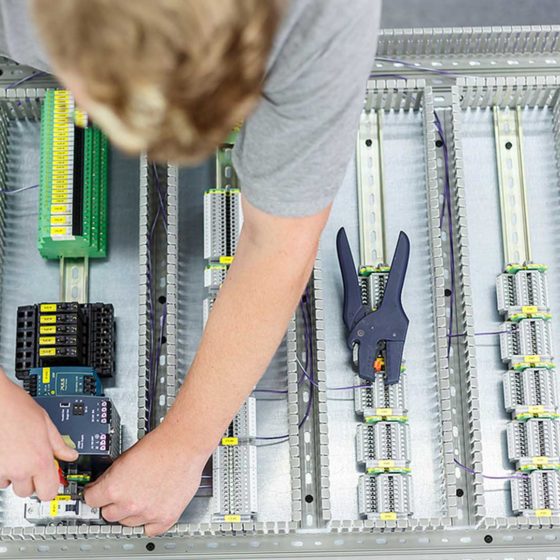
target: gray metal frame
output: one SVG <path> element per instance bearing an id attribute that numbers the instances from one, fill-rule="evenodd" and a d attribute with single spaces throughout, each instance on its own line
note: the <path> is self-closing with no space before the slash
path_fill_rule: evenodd
<path id="1" fill-rule="evenodd" d="M 552 518 L 548 524 L 518 517 L 487 518 L 481 472 L 479 388 L 472 308 L 472 273 L 469 265 L 461 135 L 461 112 L 465 107 L 482 105 L 513 106 L 524 104 L 552 107 L 557 167 L 560 180 L 560 79 L 552 75 L 560 70 L 560 26 L 534 27 L 407 30 L 394 30 L 382 32 L 365 103 L 383 110 L 422 110 L 424 120 L 426 179 L 431 237 L 432 290 L 437 332 L 438 385 L 447 516 L 437 519 L 411 519 L 404 522 L 330 521 L 328 446 L 322 324 L 321 270 L 319 261 L 314 273 L 315 341 L 319 390 L 313 421 L 312 445 L 302 448 L 313 456 L 315 500 L 312 508 L 306 509 L 303 488 L 307 467 L 301 462 L 302 442 L 296 425 L 302 408 L 297 389 L 296 324 L 294 320 L 288 328 L 288 395 L 292 489 L 292 523 L 273 523 L 176 525 L 164 538 L 145 539 L 140 528 L 131 529 L 119 526 L 0 528 L 0 559 L 31 557 L 59 558 L 151 556 L 155 558 L 180 558 L 186 554 L 213 557 L 290 557 L 299 552 L 311 557 L 408 557 L 427 558 L 438 552 L 448 558 L 557 558 L 560 519 Z M 178 385 L 176 357 L 178 240 L 177 223 L 177 168 L 168 167 L 165 182 L 169 223 L 167 235 L 156 242 L 165 255 L 165 266 L 157 267 L 159 293 L 166 296 L 168 305 L 164 381 L 157 394 L 163 396 L 160 414 L 172 403 Z M 435 147 L 434 109 L 442 120 L 449 147 L 456 248 L 455 265 L 458 292 L 455 304 L 458 327 L 468 335 L 454 343 L 450 363 L 447 359 L 447 322 L 445 289 L 449 284 L 449 254 L 438 228 L 443 178 Z M 138 343 L 139 389 L 138 436 L 145 434 L 145 392 L 150 331 L 146 285 L 147 228 L 154 211 L 153 182 L 146 158 L 140 158 L 140 203 L 139 338 Z M 40 118 L 35 100 L 43 95 L 39 88 L 0 89 L 0 185 L 5 181 L 7 119 Z M 29 75 L 30 70 L 3 60 L 0 86 Z M 453 458 L 460 457 L 478 473 L 459 487 Z M 4 232 L 4 196 L 0 194 L 0 265 L 9 232 Z M 375 79 L 375 74 L 391 71 L 409 79 Z M 449 73 L 433 74 L 401 63 L 410 63 Z M 308 513 L 317 515 L 309 530 L 300 524 Z M 51 78 L 37 77 L 34 85 L 53 86 Z"/>

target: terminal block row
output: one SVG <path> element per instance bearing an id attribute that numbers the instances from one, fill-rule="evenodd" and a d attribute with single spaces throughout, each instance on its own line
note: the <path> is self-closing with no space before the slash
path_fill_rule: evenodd
<path id="1" fill-rule="evenodd" d="M 371 267 L 364 267 L 360 268 L 360 274 L 359 278 L 361 293 L 362 303 L 374 310 L 378 308 L 382 301 L 389 273 L 389 268 L 385 266 L 380 266 L 375 268 Z"/>
<path id="2" fill-rule="evenodd" d="M 65 257 L 104 257 L 107 253 L 107 214 L 108 140 L 100 130 L 89 123 L 87 115 L 78 109 L 70 92 L 65 90 L 48 90 L 43 101 L 41 124 L 41 156 L 39 230 L 38 245 L 41 256 L 50 259 Z"/>
<path id="3" fill-rule="evenodd" d="M 534 418 L 524 421 L 515 420 L 508 423 L 506 431 L 507 435 L 509 461 L 516 463 L 518 469 L 537 468 L 560 468 L 560 422 L 545 418 Z"/>
<path id="4" fill-rule="evenodd" d="M 112 377 L 115 366 L 115 331 L 114 310 L 111 304 L 96 303 L 92 304 L 79 304 L 75 302 L 58 302 L 37 304 L 19 307 L 17 315 L 15 374 L 17 378 L 22 380 L 28 378 L 31 368 L 58 366 L 85 366 L 93 368 L 100 377 Z"/>
<path id="5" fill-rule="evenodd" d="M 498 311 L 509 320 L 514 320 L 518 317 L 527 315 L 546 314 L 549 312 L 548 292 L 547 275 L 543 270 L 531 269 L 523 269 L 512 272 L 505 272 L 498 276 L 496 285 L 497 289 Z"/>
<path id="6" fill-rule="evenodd" d="M 214 510 L 213 521 L 220 522 L 237 522 L 250 521 L 256 519 L 257 505 L 257 449 L 255 445 L 220 445 L 213 454 Z"/>
<path id="7" fill-rule="evenodd" d="M 241 202 L 241 195 L 239 189 L 211 189 L 204 194 L 204 226 L 205 230 L 204 241 L 204 257 L 210 261 L 225 264 L 230 264 L 234 256 L 243 220 Z"/>
<path id="8" fill-rule="evenodd" d="M 361 475 L 358 484 L 358 511 L 361 516 L 368 519 L 377 519 L 389 521 L 406 518 L 411 514 L 412 495 L 411 476 L 407 474 L 395 474 L 390 473 L 375 475 Z"/>
<path id="9" fill-rule="evenodd" d="M 513 414 L 514 418 L 521 419 L 537 416 L 557 416 L 559 411 L 559 402 L 557 373 L 554 369 L 538 368 L 529 368 L 522 370 L 509 370 L 505 375 L 503 381 L 504 401 L 506 410 Z"/>
<path id="10" fill-rule="evenodd" d="M 382 421 L 375 424 L 361 424 L 357 425 L 356 443 L 357 461 L 365 466 L 367 474 L 378 474 L 384 472 L 408 472 L 410 461 L 410 433 L 409 426 L 403 423 Z"/>
<path id="11" fill-rule="evenodd" d="M 222 441 L 227 440 L 233 440 L 236 445 L 240 442 L 253 442 L 257 434 L 256 411 L 256 399 L 253 397 L 248 397 L 230 424 Z"/>
<path id="12" fill-rule="evenodd" d="M 553 350 L 552 345 L 551 325 L 549 320 L 540 319 L 523 319 L 518 322 L 506 322 L 503 327 L 504 331 L 500 335 L 501 357 L 504 362 L 510 365 L 515 369 L 552 363 Z"/>
<path id="13" fill-rule="evenodd" d="M 512 509 L 514 514 L 533 517 L 548 518 L 554 515 L 560 515 L 560 472 L 553 470 L 536 470 L 526 474 L 518 476 L 511 481 Z"/>
<path id="14" fill-rule="evenodd" d="M 225 280 L 226 275 L 228 270 L 228 264 L 210 263 L 206 268 L 204 274 L 204 286 L 210 291 L 208 292 L 214 293 L 218 291 Z"/>
<path id="15" fill-rule="evenodd" d="M 370 383 L 356 376 L 354 380 L 354 396 L 355 410 L 358 415 L 367 418 L 384 415 L 401 417 L 405 417 L 408 411 L 407 402 L 407 378 L 405 373 L 401 373 L 399 382 L 394 384 L 386 385 L 383 375 L 377 375 L 374 381 Z"/>

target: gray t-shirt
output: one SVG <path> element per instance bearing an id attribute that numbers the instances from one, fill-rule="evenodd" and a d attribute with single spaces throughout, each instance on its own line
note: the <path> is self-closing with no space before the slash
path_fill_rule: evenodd
<path id="1" fill-rule="evenodd" d="M 234 150 L 234 164 L 240 178 L 244 194 L 254 206 L 274 215 L 293 216 L 311 215 L 324 209 L 333 199 L 342 181 L 354 148 L 359 117 L 363 103 L 366 81 L 374 60 L 381 5 L 381 0 L 292 0 L 273 44 L 261 102 L 246 121 Z M 27 3 L 20 0 L 1 0 L 0 5 L 0 52 L 22 64 L 49 71 L 49 64 L 30 20 Z"/>

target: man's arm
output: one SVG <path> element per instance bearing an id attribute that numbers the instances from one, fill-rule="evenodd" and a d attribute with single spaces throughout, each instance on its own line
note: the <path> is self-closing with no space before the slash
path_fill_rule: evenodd
<path id="1" fill-rule="evenodd" d="M 330 206 L 314 216 L 297 218 L 277 217 L 264 213 L 243 199 L 244 222 L 235 257 L 209 318 L 197 354 L 178 397 L 163 423 L 118 459 L 106 473 L 86 490 L 85 499 L 90 506 L 102 507 L 105 519 L 132 526 L 144 525 L 148 536 L 164 532 L 176 521 L 198 488 L 202 469 L 231 420 L 264 372 L 284 335 L 288 324 L 310 275 L 316 255 L 320 235 L 330 212 Z"/>

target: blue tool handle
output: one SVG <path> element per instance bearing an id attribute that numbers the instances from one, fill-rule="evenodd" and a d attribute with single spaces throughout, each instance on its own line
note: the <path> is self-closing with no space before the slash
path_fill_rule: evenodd
<path id="1" fill-rule="evenodd" d="M 361 296 L 357 273 L 349 243 L 344 228 L 340 228 L 337 235 L 337 253 L 342 276 L 344 293 L 343 312 L 343 320 L 349 332 L 353 328 L 356 317 L 362 308 Z"/>
<path id="2" fill-rule="evenodd" d="M 387 341 L 385 349 L 385 383 L 388 385 L 396 383 L 399 381 L 400 377 L 404 345 L 404 341 Z"/>
<path id="3" fill-rule="evenodd" d="M 398 304 L 402 309 L 401 296 L 402 292 L 409 259 L 410 249 L 410 242 L 408 236 L 401 230 L 392 261 L 389 274 L 383 296 L 382 306 L 390 307 Z"/>

